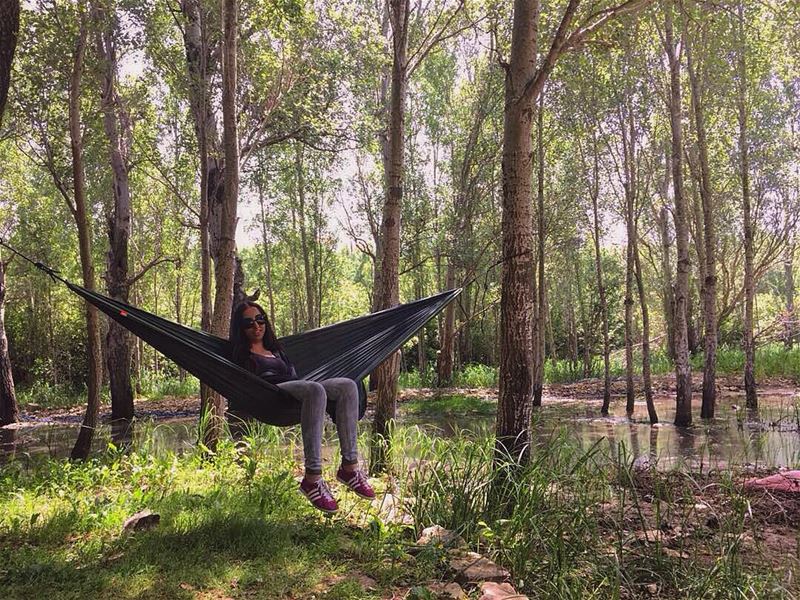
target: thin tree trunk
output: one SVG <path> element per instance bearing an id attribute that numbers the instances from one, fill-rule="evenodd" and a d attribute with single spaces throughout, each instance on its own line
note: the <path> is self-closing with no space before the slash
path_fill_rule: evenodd
<path id="1" fill-rule="evenodd" d="M 95 291 L 95 278 L 91 246 L 92 234 L 86 195 L 80 115 L 81 105 L 81 82 L 84 64 L 87 36 L 87 16 L 81 11 L 78 38 L 76 44 L 69 93 L 69 128 L 72 162 L 74 197 L 74 203 L 71 207 L 77 226 L 83 285 L 88 291 Z M 96 308 L 85 302 L 87 331 L 87 343 L 88 361 L 87 386 L 88 394 L 86 411 L 79 434 L 71 453 L 72 460 L 80 460 L 88 458 L 90 452 L 99 410 L 102 373 L 100 328 Z"/>
<path id="2" fill-rule="evenodd" d="M 754 410 L 758 409 L 758 403 L 755 373 L 755 353 L 753 327 L 754 297 L 755 293 L 753 228 L 751 211 L 749 168 L 748 133 L 746 98 L 747 75 L 746 70 L 746 43 L 744 29 L 744 3 L 740 0 L 737 7 L 739 44 L 737 62 L 737 103 L 739 127 L 739 152 L 743 207 L 743 220 L 745 255 L 745 272 L 744 276 L 745 298 L 744 333 L 744 352 L 745 356 L 744 379 L 747 409 Z"/>
<path id="3" fill-rule="evenodd" d="M 299 229 L 301 244 L 301 252 L 303 260 L 306 302 L 306 318 L 305 329 L 312 329 L 316 327 L 315 319 L 316 313 L 314 284 L 311 263 L 311 251 L 309 247 L 306 226 L 306 206 L 304 168 L 304 149 L 302 144 L 296 142 L 295 149 L 295 164 L 296 188 L 298 204 Z"/>
<path id="4" fill-rule="evenodd" d="M 658 223 L 661 248 L 662 292 L 662 304 L 665 320 L 665 326 L 666 352 L 671 360 L 675 361 L 675 341 L 674 314 L 675 310 L 674 293 L 672 278 L 671 257 L 671 246 L 669 232 L 669 212 L 667 206 L 662 206 L 659 212 Z M 665 201 L 668 196 L 664 194 Z"/>
<path id="5" fill-rule="evenodd" d="M 18 408 L 12 371 L 12 367 L 9 355 L 8 341 L 6 333 L 5 324 L 6 274 L 8 262 L 0 260 L 0 427 L 18 422 Z"/>
<path id="6" fill-rule="evenodd" d="M 598 292 L 602 317 L 603 339 L 604 385 L 603 402 L 601 410 L 601 414 L 606 417 L 609 413 L 610 401 L 610 352 L 608 307 L 602 265 L 600 247 L 600 233 L 598 204 L 599 194 L 599 161 L 596 140 L 593 136 L 593 163 L 591 195 L 593 214 L 595 271 L 597 280 Z"/>
<path id="7" fill-rule="evenodd" d="M 544 167 L 543 124 L 543 101 L 540 101 L 536 117 L 537 125 L 536 138 L 537 147 L 536 151 L 537 159 L 537 243 L 538 247 L 537 258 L 536 292 L 538 296 L 535 302 L 535 322 L 532 335 L 534 344 L 533 359 L 533 407 L 539 407 L 542 403 L 544 372 L 544 366 L 546 357 L 545 346 L 545 321 L 546 315 L 545 292 L 545 264 L 544 251 L 545 231 L 544 208 Z"/>
<path id="8" fill-rule="evenodd" d="M 784 347 L 788 350 L 792 348 L 795 334 L 795 319 L 796 319 L 794 302 L 795 286 L 794 282 L 793 269 L 795 245 L 794 240 L 790 240 L 787 246 L 784 262 L 785 292 L 786 311 L 785 314 Z"/>
<path id="9" fill-rule="evenodd" d="M 11 77 L 13 59 L 17 42 L 19 26 L 20 8 L 20 0 L 0 0 L 0 124 L 2 124 L 2 119 L 6 103 Z"/>
<path id="10" fill-rule="evenodd" d="M 225 167 L 224 172 L 223 200 L 220 204 L 218 249 L 215 267 L 215 293 L 211 332 L 221 337 L 227 337 L 232 308 L 234 275 L 236 255 L 235 236 L 237 220 L 237 207 L 239 191 L 239 152 L 236 103 L 237 81 L 238 0 L 223 0 L 222 7 L 223 34 L 222 57 L 223 68 L 222 79 L 223 138 Z M 206 445 L 213 449 L 220 437 L 224 409 L 222 397 L 214 393 L 205 408 L 209 419 L 206 434 Z"/>
<path id="11" fill-rule="evenodd" d="M 128 172 L 130 167 L 128 157 L 132 135 L 129 116 L 117 91 L 118 66 L 115 43 L 118 27 L 117 14 L 107 11 L 100 2 L 95 8 L 99 27 L 96 37 L 96 46 L 102 73 L 100 96 L 105 134 L 108 141 L 110 163 L 112 171 L 113 208 L 108 217 L 109 250 L 107 256 L 106 280 L 110 297 L 126 303 L 129 299 L 129 269 L 128 246 L 131 230 L 131 202 Z M 134 416 L 133 392 L 130 374 L 132 340 L 127 330 L 111 319 L 106 337 L 106 355 L 109 378 L 112 409 L 112 420 L 132 420 Z"/>
<path id="12" fill-rule="evenodd" d="M 198 142 L 200 177 L 199 233 L 200 237 L 201 271 L 201 330 L 211 331 L 212 304 L 211 291 L 211 247 L 209 227 L 210 223 L 210 196 L 216 194 L 217 180 L 217 161 L 212 161 L 209 156 L 209 146 L 216 138 L 216 124 L 209 96 L 210 51 L 208 41 L 207 13 L 200 0 L 182 0 L 181 8 L 187 20 L 184 30 L 184 42 L 189 83 L 188 90 L 188 97 L 194 123 L 195 132 Z M 207 386 L 201 383 L 201 412 L 205 413 L 206 406 L 213 401 L 214 392 Z"/>
<path id="13" fill-rule="evenodd" d="M 379 310 L 396 306 L 399 302 L 399 275 L 401 208 L 404 185 L 404 131 L 407 78 L 407 49 L 410 6 L 408 0 L 390 0 L 390 15 L 392 26 L 393 55 L 389 109 L 388 169 L 386 173 L 386 200 L 383 212 L 381 228 L 382 251 L 381 256 L 381 276 L 380 289 L 376 294 L 379 298 Z M 377 473 L 385 471 L 387 467 L 389 446 L 388 441 L 389 428 L 396 415 L 397 385 L 399 370 L 399 353 L 394 353 L 374 371 L 377 390 L 373 432 L 371 471 Z"/>
<path id="14" fill-rule="evenodd" d="M 642 317 L 642 368 L 645 396 L 649 419 L 651 424 L 659 423 L 653 395 L 650 352 L 650 337 L 649 310 L 647 304 L 638 248 L 638 229 L 636 221 L 634 221 L 632 244 L 632 251 L 634 260 L 636 279 Z"/>
<path id="15" fill-rule="evenodd" d="M 263 185 L 259 179 L 257 186 L 259 197 L 259 203 L 261 215 L 262 246 L 264 254 L 264 263 L 266 282 L 265 282 L 268 300 L 270 322 L 275 326 L 275 308 L 272 275 L 270 244 L 268 233 L 268 228 Z"/>
<path id="16" fill-rule="evenodd" d="M 633 344 L 633 315 L 634 257 L 635 219 L 634 206 L 635 196 L 634 167 L 635 157 L 633 116 L 631 108 L 626 106 L 627 119 L 620 115 L 624 162 L 624 179 L 623 183 L 625 202 L 625 218 L 627 239 L 626 248 L 626 269 L 624 309 L 626 378 L 626 413 L 629 419 L 634 414 L 635 400 Z M 630 125 L 630 131 L 628 131 L 628 120 Z"/>
<path id="17" fill-rule="evenodd" d="M 451 383 L 453 374 L 454 342 L 455 303 L 451 302 L 445 309 L 442 331 L 441 342 L 441 347 L 437 363 L 437 378 L 439 387 L 445 387 Z M 446 289 L 452 289 L 455 285 L 455 266 L 453 262 L 453 258 L 449 256 L 446 271 L 446 280 L 445 285 Z"/>
<path id="18" fill-rule="evenodd" d="M 706 136 L 704 109 L 701 86 L 693 58 L 692 48 L 687 36 L 687 65 L 689 74 L 697 140 L 700 176 L 700 195 L 702 199 L 704 251 L 705 267 L 703 271 L 703 318 L 705 330 L 704 349 L 705 356 L 701 418 L 710 419 L 714 417 L 716 400 L 717 325 L 716 302 L 716 241 L 714 201 L 711 183 Z"/>
<path id="19" fill-rule="evenodd" d="M 676 407 L 675 426 L 688 426 L 692 423 L 691 403 L 692 399 L 691 376 L 691 366 L 689 362 L 687 311 L 688 305 L 690 260 L 689 256 L 687 210 L 683 187 L 682 156 L 683 149 L 682 136 L 681 111 L 680 59 L 674 45 L 672 6 L 668 4 L 665 8 L 665 42 L 670 71 L 669 109 L 672 140 L 672 157 L 673 191 L 675 206 L 674 214 L 677 244 L 677 270 L 675 292 Z"/>

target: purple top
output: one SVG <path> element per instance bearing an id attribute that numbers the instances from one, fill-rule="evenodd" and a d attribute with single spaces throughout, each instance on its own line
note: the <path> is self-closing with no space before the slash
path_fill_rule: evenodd
<path id="1" fill-rule="evenodd" d="M 291 362 L 285 354 L 279 351 L 273 358 L 250 352 L 250 370 L 266 381 L 275 384 L 298 379 L 296 371 Z"/>

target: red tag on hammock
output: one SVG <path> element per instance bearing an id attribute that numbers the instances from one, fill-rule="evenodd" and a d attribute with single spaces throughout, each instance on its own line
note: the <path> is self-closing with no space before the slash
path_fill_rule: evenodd
<path id="1" fill-rule="evenodd" d="M 122 316 L 128 316 L 128 313 L 124 310 L 120 310 L 119 313 Z"/>

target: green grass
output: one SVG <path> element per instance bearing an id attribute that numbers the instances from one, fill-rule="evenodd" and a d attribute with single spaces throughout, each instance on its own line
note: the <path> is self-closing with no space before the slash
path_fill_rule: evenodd
<path id="1" fill-rule="evenodd" d="M 85 387 L 77 388 L 68 384 L 53 384 L 47 381 L 36 381 L 33 385 L 19 388 L 17 392 L 18 403 L 22 409 L 35 407 L 48 409 L 71 408 L 77 406 L 85 405 L 87 392 Z M 188 375 L 182 381 L 176 376 L 146 374 L 139 383 L 141 391 L 141 396 L 150 400 L 158 400 L 168 397 L 187 397 L 199 394 L 199 382 L 194 376 Z M 101 402 L 110 402 L 110 394 L 108 388 L 102 388 L 101 393 Z"/>
<path id="2" fill-rule="evenodd" d="M 460 395 L 448 395 L 425 399 L 412 400 L 404 405 L 407 411 L 421 415 L 434 415 L 438 417 L 457 416 L 467 415 L 488 416 L 495 415 L 497 408 L 496 402 L 486 400 L 482 398 Z"/>
<path id="3" fill-rule="evenodd" d="M 145 373 L 139 384 L 142 396 L 152 400 L 162 399 L 166 397 L 187 397 L 199 394 L 199 382 L 197 378 L 191 375 L 187 374 L 182 382 L 178 377 L 167 375 L 157 375 Z"/>
<path id="4" fill-rule="evenodd" d="M 774 343 L 757 348 L 755 362 L 757 379 L 778 377 L 790 379 L 800 384 L 800 346 L 787 351 L 782 344 Z M 452 386 L 472 389 L 497 386 L 499 368 L 480 364 L 470 364 L 454 374 Z M 545 361 L 544 381 L 547 384 L 573 383 L 584 379 L 582 361 L 575 364 L 566 359 L 550 360 Z M 717 373 L 721 375 L 743 374 L 744 356 L 742 348 L 720 347 L 717 356 Z M 400 373 L 400 388 L 436 387 L 435 373 L 432 369 L 423 374 L 413 371 Z M 655 349 L 651 354 L 651 371 L 655 376 L 674 372 L 674 365 L 665 352 Z M 626 372 L 624 352 L 613 352 L 610 362 L 610 374 L 612 378 L 624 377 Z M 601 378 L 603 374 L 603 356 L 593 356 L 588 378 Z M 702 371 L 704 356 L 702 350 L 691 356 L 692 369 L 697 372 Z M 634 354 L 634 373 L 641 376 L 642 362 L 641 352 L 637 350 Z"/>
<path id="5" fill-rule="evenodd" d="M 303 594 L 332 577 L 339 579 L 324 598 L 371 598 L 354 576 L 366 565 L 375 578 L 392 581 L 390 570 L 382 562 L 385 554 L 375 552 L 376 534 L 368 525 L 372 517 L 350 498 L 342 498 L 345 516 L 327 520 L 310 507 L 295 487 L 297 431 L 258 427 L 237 444 L 223 442 L 212 457 L 199 450 L 183 455 L 150 449 L 146 443 L 127 455 L 114 448 L 85 463 L 45 460 L 7 465 L 0 476 L 0 585 L 4 598 L 193 598 L 200 592 L 263 598 L 284 598 Z M 124 519 L 144 507 L 161 514 L 161 524 L 153 530 L 130 534 L 121 532 Z"/>
<path id="6" fill-rule="evenodd" d="M 469 546 L 509 568 L 518 590 L 536 598 L 643 597 L 649 584 L 661 598 L 790 597 L 781 572 L 772 570 L 758 545 L 745 543 L 766 524 L 759 509 L 729 474 L 635 471 L 625 447 L 601 442 L 587 448 L 560 429 L 538 422 L 529 465 L 520 469 L 497 453 L 491 436 L 460 434 L 448 439 L 436 438 L 415 427 L 397 427 L 393 433 L 394 478 L 379 480 L 376 486 L 402 496 L 415 524 L 412 531 L 382 520 L 368 505 L 337 488 L 342 510 L 331 519 L 312 510 L 296 489 L 298 430 L 255 426 L 236 443 L 224 440 L 213 455 L 198 448 L 183 454 L 152 447 L 149 435 L 127 453 L 113 447 L 83 464 L 46 459 L 7 463 L 0 474 L 0 586 L 4 598 L 184 598 L 207 597 L 367 599 L 392 596 L 393 590 L 413 588 L 418 597 L 425 597 L 424 583 L 445 577 L 445 550 L 437 545 L 413 556 L 408 552 L 420 530 L 435 523 L 461 532 Z M 156 529 L 130 534 L 121 531 L 124 518 L 146 507 L 162 515 Z M 700 496 L 710 503 L 713 512 L 700 514 L 694 509 Z M 376 580 L 378 590 L 365 590 L 359 573 Z M 467 401 L 443 398 L 442 404 L 460 410 Z M 665 531 L 674 541 L 658 543 L 654 531 Z M 709 513 L 718 520 L 713 530 L 704 525 Z M 782 549 L 779 561 L 791 560 Z"/>
<path id="7" fill-rule="evenodd" d="M 66 384 L 53 384 L 47 381 L 36 381 L 30 386 L 21 387 L 15 391 L 20 408 L 36 407 L 47 408 L 68 408 L 85 404 L 87 391 L 85 387 L 79 388 Z M 105 393 L 107 397 L 107 389 Z"/>
<path id="8" fill-rule="evenodd" d="M 413 496 L 412 513 L 418 528 L 434 523 L 459 531 L 471 546 L 509 568 L 518 590 L 536 598 L 596 598 L 631 597 L 696 598 L 793 597 L 782 574 L 771 569 L 757 547 L 744 548 L 743 540 L 758 530 L 750 515 L 750 500 L 727 474 L 713 478 L 683 471 L 659 472 L 654 467 L 641 473 L 632 468 L 633 457 L 620 445 L 597 444 L 587 448 L 574 443 L 563 430 L 557 429 L 545 434 L 532 448 L 530 464 L 522 469 L 503 456 L 495 467 L 496 448 L 491 438 L 458 437 L 418 443 L 414 460 L 423 468 L 411 469 L 409 492 Z M 695 511 L 699 496 L 707 499 L 710 488 L 716 497 L 711 514 L 718 520 L 713 529 L 705 525 L 708 515 Z M 659 542 L 662 533 L 672 540 Z"/>

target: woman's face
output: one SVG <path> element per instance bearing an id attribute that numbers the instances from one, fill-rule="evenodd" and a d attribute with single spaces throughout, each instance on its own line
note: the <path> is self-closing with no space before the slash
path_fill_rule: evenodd
<path id="1" fill-rule="evenodd" d="M 262 341 L 265 333 L 265 319 L 263 313 L 256 307 L 249 306 L 245 308 L 242 314 L 243 318 L 243 325 L 245 336 L 251 344 Z"/>

